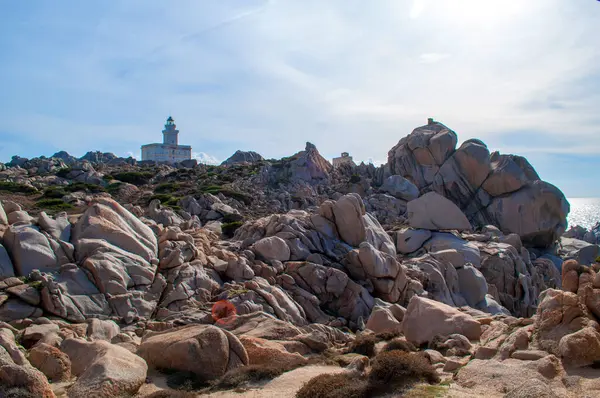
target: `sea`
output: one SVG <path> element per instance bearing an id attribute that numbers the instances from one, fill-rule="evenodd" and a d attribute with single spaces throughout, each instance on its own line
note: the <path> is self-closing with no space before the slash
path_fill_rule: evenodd
<path id="1" fill-rule="evenodd" d="M 568 198 L 570 205 L 570 212 L 568 216 L 568 222 L 569 228 L 572 226 L 579 225 L 584 227 L 589 230 L 593 226 L 600 221 L 600 198 Z"/>

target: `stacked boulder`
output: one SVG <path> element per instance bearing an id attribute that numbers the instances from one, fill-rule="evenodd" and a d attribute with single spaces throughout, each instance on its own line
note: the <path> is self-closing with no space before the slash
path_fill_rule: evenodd
<path id="1" fill-rule="evenodd" d="M 505 233 L 517 233 L 526 244 L 539 247 L 549 247 L 567 229 L 566 216 L 569 211 L 569 205 L 561 191 L 552 185 L 541 180 L 533 168 L 525 158 L 512 155 L 504 155 L 497 152 L 491 153 L 482 141 L 474 139 L 467 140 L 457 149 L 457 134 L 439 122 L 430 121 L 428 125 L 417 128 L 389 151 L 386 172 L 392 175 L 399 175 L 413 183 L 422 194 L 433 191 L 452 201 L 462 210 L 473 225 L 480 227 L 490 224 L 497 226 Z"/>

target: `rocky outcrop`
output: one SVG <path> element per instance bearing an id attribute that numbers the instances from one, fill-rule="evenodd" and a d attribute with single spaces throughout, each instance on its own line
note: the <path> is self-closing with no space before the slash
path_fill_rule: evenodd
<path id="1" fill-rule="evenodd" d="M 592 244 L 582 240 L 571 238 L 562 237 L 560 240 L 560 244 L 559 253 L 561 254 L 561 258 L 566 259 L 572 259 L 583 265 L 589 265 L 595 263 L 596 259 L 600 257 L 600 246 L 597 244 Z"/>
<path id="2" fill-rule="evenodd" d="M 245 151 L 237 150 L 233 155 L 220 164 L 223 165 L 229 165 L 249 163 L 253 163 L 264 160 L 262 156 L 256 152 L 250 151 Z"/>
<path id="3" fill-rule="evenodd" d="M 118 158 L 115 154 L 111 153 L 105 153 L 98 151 L 90 151 L 83 155 L 80 159 L 80 160 L 84 160 L 93 163 L 107 163 L 113 160 Z"/>
<path id="4" fill-rule="evenodd" d="M 600 360 L 600 334 L 598 330 L 597 318 L 600 313 L 600 305 L 598 299 L 600 295 L 600 283 L 596 281 L 597 275 L 594 271 L 586 267 L 582 267 L 573 260 L 569 260 L 563 264 L 563 288 L 567 291 L 551 289 L 544 291 L 540 296 L 541 301 L 537 311 L 535 323 L 536 343 L 540 348 L 553 354 L 560 358 L 567 364 L 573 366 L 586 366 Z"/>
<path id="5" fill-rule="evenodd" d="M 3 328 L 0 331 L 0 386 L 7 388 L 12 387 L 21 388 L 30 393 L 32 396 L 46 398 L 56 398 L 47 379 L 42 372 L 33 367 L 17 347 L 13 333 L 9 329 Z"/>
<path id="6" fill-rule="evenodd" d="M 299 152 L 288 158 L 284 158 L 279 162 L 272 164 L 269 179 L 273 184 L 277 184 L 282 181 L 286 181 L 294 183 L 302 182 L 307 183 L 313 183 L 327 181 L 333 169 L 333 167 L 326 159 L 322 157 L 314 144 L 307 142 L 305 150 Z"/>
<path id="7" fill-rule="evenodd" d="M 89 207 L 73 228 L 73 242 L 76 249 L 76 260 L 91 276 L 94 284 L 100 292 L 106 295 L 111 306 L 118 316 L 131 321 L 137 317 L 149 317 L 153 311 L 162 291 L 164 280 L 155 277 L 158 262 L 157 255 L 158 248 L 157 239 L 151 229 L 112 199 L 98 199 L 98 202 Z"/>
<path id="8" fill-rule="evenodd" d="M 70 155 L 68 152 L 64 151 L 59 151 L 52 155 L 51 158 L 54 158 L 62 160 L 65 164 L 70 166 L 76 163 L 78 159 L 75 157 Z"/>
<path id="9" fill-rule="evenodd" d="M 498 226 L 504 233 L 517 233 L 526 244 L 542 247 L 549 247 L 565 230 L 569 205 L 564 196 L 557 188 L 541 180 L 531 165 L 524 158 L 511 155 L 502 155 L 497 152 L 490 154 L 485 144 L 478 140 L 467 140 L 457 149 L 457 134 L 440 123 L 431 122 L 427 125 L 417 128 L 409 135 L 401 140 L 388 154 L 388 169 L 391 174 L 402 176 L 415 184 L 422 193 L 433 191 L 453 201 L 476 227 L 491 224 Z"/>

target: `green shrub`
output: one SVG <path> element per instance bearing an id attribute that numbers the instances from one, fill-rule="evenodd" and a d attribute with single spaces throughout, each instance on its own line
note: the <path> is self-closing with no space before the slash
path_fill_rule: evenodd
<path id="1" fill-rule="evenodd" d="M 123 184 L 122 182 L 118 182 L 110 184 L 106 187 L 106 191 L 111 194 L 114 194 L 118 192 L 120 188 Z"/>
<path id="2" fill-rule="evenodd" d="M 212 185 L 208 186 L 200 187 L 200 191 L 204 193 L 209 193 L 215 195 L 220 193 L 227 197 L 235 199 L 247 205 L 251 204 L 253 200 L 251 196 L 238 191 L 234 191 L 228 188 L 222 186 L 216 185 Z"/>
<path id="3" fill-rule="evenodd" d="M 62 187 L 58 186 L 52 186 L 50 187 L 49 187 L 44 191 L 43 196 L 45 198 L 55 199 L 59 199 L 66 195 L 67 193 Z"/>
<path id="4" fill-rule="evenodd" d="M 112 176 L 113 175 L 107 174 L 103 176 L 103 180 L 108 181 L 112 181 L 110 180 L 116 179 Z"/>
<path id="5" fill-rule="evenodd" d="M 350 177 L 349 182 L 352 184 L 360 183 L 361 179 L 360 175 L 356 174 L 354 174 Z"/>
<path id="6" fill-rule="evenodd" d="M 102 186 L 98 185 L 80 182 L 76 182 L 62 187 L 66 192 L 75 192 L 82 191 L 90 193 L 98 193 L 105 192 L 105 190 Z"/>
<path id="7" fill-rule="evenodd" d="M 13 193 L 19 193 L 28 195 L 37 193 L 38 191 L 37 189 L 31 186 L 17 183 L 4 181 L 0 181 L 0 191 L 5 191 Z"/>
<path id="8" fill-rule="evenodd" d="M 222 221 L 224 224 L 231 223 L 235 222 L 240 221 L 241 216 L 239 215 L 225 214 L 223 217 Z"/>
<path id="9" fill-rule="evenodd" d="M 63 211 L 75 208 L 70 204 L 64 202 L 60 199 L 42 199 L 37 202 L 35 206 L 41 209 L 55 211 Z"/>
<path id="10" fill-rule="evenodd" d="M 67 176 L 72 170 L 72 168 L 70 167 L 65 167 L 67 168 L 62 168 L 55 173 L 56 176 L 63 178 L 67 178 Z"/>
<path id="11" fill-rule="evenodd" d="M 181 187 L 180 184 L 176 183 L 164 183 L 159 185 L 153 190 L 157 193 L 170 193 L 178 191 Z"/>
<path id="12" fill-rule="evenodd" d="M 236 222 L 233 222 L 222 224 L 222 233 L 227 237 L 233 237 L 234 234 L 237 229 L 243 225 L 243 222 L 239 221 L 234 221 Z"/>
<path id="13" fill-rule="evenodd" d="M 152 201 L 156 199 L 160 200 L 161 204 L 161 205 L 165 206 L 174 207 L 178 207 L 179 209 L 179 202 L 181 198 L 168 194 L 156 194 L 152 196 L 151 196 L 148 202 L 149 203 Z"/>
<path id="14" fill-rule="evenodd" d="M 143 185 L 148 183 L 150 179 L 155 175 L 151 172 L 123 172 L 119 173 L 113 174 L 113 178 L 120 181 L 136 185 Z"/>

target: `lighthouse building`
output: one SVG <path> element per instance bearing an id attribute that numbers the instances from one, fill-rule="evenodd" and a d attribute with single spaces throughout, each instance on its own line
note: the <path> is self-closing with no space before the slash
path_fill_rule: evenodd
<path id="1" fill-rule="evenodd" d="M 163 132 L 163 144 L 157 143 L 144 145 L 141 147 L 142 155 L 142 161 L 147 160 L 162 162 L 175 163 L 191 159 L 191 146 L 183 145 L 178 145 L 178 138 L 179 130 L 177 130 L 173 119 L 170 115 L 167 120 Z"/>

